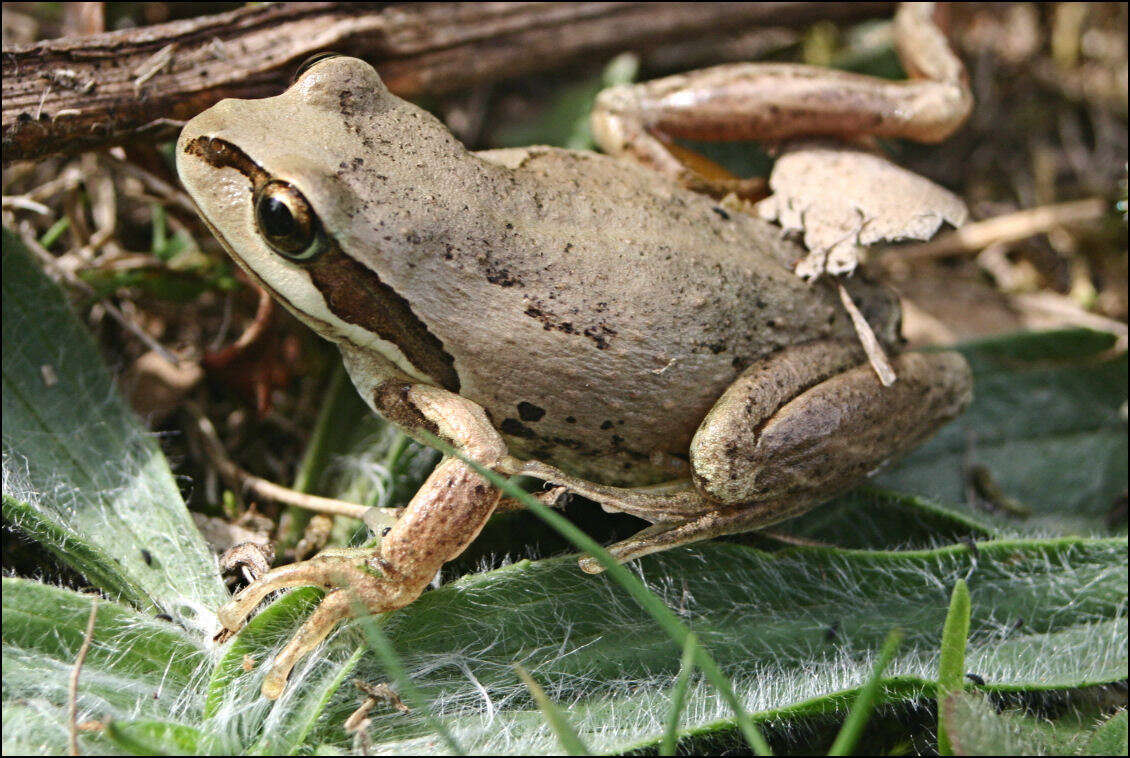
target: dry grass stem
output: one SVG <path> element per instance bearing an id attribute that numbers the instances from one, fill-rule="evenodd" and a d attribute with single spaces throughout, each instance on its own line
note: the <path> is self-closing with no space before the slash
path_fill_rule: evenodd
<path id="1" fill-rule="evenodd" d="M 1018 241 L 1066 225 L 1095 221 L 1107 212 L 1108 202 L 1101 198 L 1087 199 L 1037 207 L 968 224 L 928 242 L 877 251 L 879 260 L 911 261 L 956 255 L 976 253 L 991 245 Z"/>
<path id="2" fill-rule="evenodd" d="M 82 643 L 79 650 L 70 676 L 68 690 L 69 754 L 73 756 L 79 755 L 78 740 L 77 705 L 77 696 L 79 677 L 92 641 L 99 601 L 98 597 L 92 597 L 90 612 Z"/>
<path id="3" fill-rule="evenodd" d="M 329 515 L 340 515 L 363 520 L 366 515 L 374 511 L 393 520 L 400 512 L 401 508 L 366 506 L 304 493 L 279 485 L 254 475 L 239 467 L 227 454 L 212 423 L 196 403 L 186 404 L 195 421 L 196 429 L 203 443 L 202 448 L 210 462 L 233 489 L 241 490 L 264 499 Z"/>
<path id="4" fill-rule="evenodd" d="M 862 346 L 871 364 L 883 386 L 891 386 L 898 378 L 874 332 L 842 284 L 837 281 L 837 285 L 841 301 L 851 317 Z"/>
<path id="5" fill-rule="evenodd" d="M 70 286 L 85 295 L 91 296 L 95 294 L 93 289 L 73 272 L 59 263 L 59 259 L 40 245 L 31 227 L 22 223 L 17 230 L 22 241 L 37 257 L 48 271 L 52 272 Z M 108 315 L 116 321 L 127 331 L 149 348 L 174 365 L 179 364 L 179 359 L 129 318 L 124 315 L 121 310 L 107 299 L 97 301 Z"/>

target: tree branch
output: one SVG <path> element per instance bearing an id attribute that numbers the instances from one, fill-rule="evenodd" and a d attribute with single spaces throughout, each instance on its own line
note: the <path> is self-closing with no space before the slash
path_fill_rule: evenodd
<path id="1" fill-rule="evenodd" d="M 612 55 L 626 49 L 644 52 L 673 41 L 734 34 L 757 27 L 805 25 L 821 18 L 853 19 L 889 14 L 893 3 L 453 3 L 322 3 L 258 4 L 222 14 L 134 29 L 6 47 L 3 52 L 3 162 L 94 149 L 140 140 L 149 142 L 172 137 L 184 121 L 225 97 L 254 98 L 277 94 L 287 83 L 298 63 L 315 52 L 331 50 L 364 58 L 375 64 L 392 91 L 406 97 L 440 94 L 471 85 Z"/>

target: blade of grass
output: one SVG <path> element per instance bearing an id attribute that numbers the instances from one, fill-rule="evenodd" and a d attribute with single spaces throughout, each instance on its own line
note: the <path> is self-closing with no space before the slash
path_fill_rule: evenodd
<path id="1" fill-rule="evenodd" d="M 68 217 L 64 216 L 55 222 L 41 237 L 39 241 L 41 246 L 49 249 L 68 228 L 70 222 Z"/>
<path id="2" fill-rule="evenodd" d="M 152 227 L 151 240 L 151 252 L 158 257 L 163 257 L 168 243 L 166 229 L 165 208 L 159 204 L 153 204 L 151 207 L 151 223 Z"/>
<path id="3" fill-rule="evenodd" d="M 959 579 L 955 584 L 943 629 L 938 671 L 937 696 L 937 706 L 938 718 L 937 731 L 938 751 L 940 755 L 953 755 L 952 748 L 946 731 L 944 703 L 952 693 L 962 691 L 964 682 L 965 656 L 966 646 L 970 623 L 971 603 L 969 592 L 965 580 Z"/>
<path id="4" fill-rule="evenodd" d="M 593 755 L 590 750 L 570 724 L 564 714 L 548 697 L 536 680 L 522 666 L 516 665 L 514 667 L 518 675 L 530 692 L 549 725 L 565 750 L 570 755 Z"/>
<path id="5" fill-rule="evenodd" d="M 467 754 L 444 724 L 433 716 L 428 701 L 410 679 L 402 662 L 377 622 L 364 606 L 355 597 L 353 612 L 361 626 L 370 648 L 378 654 L 386 671 L 393 679 L 397 694 L 422 716 L 429 729 L 438 734 L 453 754 L 460 755 Z"/>
<path id="6" fill-rule="evenodd" d="M 685 702 L 685 697 L 694 665 L 694 661 L 697 645 L 697 638 L 693 632 L 687 635 L 682 656 L 680 670 L 672 689 L 671 698 L 671 707 L 658 755 L 665 756 L 674 755 L 677 738 L 678 725 Z"/>
<path id="7" fill-rule="evenodd" d="M 539 502 L 511 481 L 469 459 L 435 436 L 421 430 L 420 437 L 429 445 L 448 455 L 461 460 L 503 492 L 520 501 L 531 511 L 579 549 L 585 552 L 602 565 L 610 577 L 624 588 L 629 594 L 682 649 L 690 631 L 658 597 L 596 542 L 564 517 Z M 759 755 L 772 755 L 771 749 L 738 699 L 729 681 L 705 648 L 696 645 L 696 663 L 733 712 L 744 737 L 751 748 Z"/>
<path id="8" fill-rule="evenodd" d="M 870 715 L 881 686 L 883 673 L 893 657 L 903 637 L 901 629 L 893 629 L 888 635 L 882 647 L 870 678 L 859 692 L 849 714 L 828 753 L 833 756 L 849 755 L 858 743 L 863 729 Z"/>

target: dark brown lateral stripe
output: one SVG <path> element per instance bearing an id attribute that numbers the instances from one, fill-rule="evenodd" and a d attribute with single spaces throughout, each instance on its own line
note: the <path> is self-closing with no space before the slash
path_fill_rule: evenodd
<path id="1" fill-rule="evenodd" d="M 430 377 L 445 389 L 458 392 L 460 385 L 452 356 L 445 351 L 442 343 L 412 311 L 407 301 L 390 287 L 382 282 L 375 272 L 345 254 L 331 235 L 326 234 L 326 249 L 309 261 L 293 262 L 309 272 L 313 282 L 322 294 L 328 307 L 338 318 L 377 334 L 400 349 L 413 367 Z M 254 191 L 273 177 L 235 145 L 219 138 L 197 137 L 186 145 L 186 151 L 201 158 L 216 168 L 233 167 L 248 178 Z"/>
<path id="2" fill-rule="evenodd" d="M 412 311 L 407 301 L 386 284 L 371 270 L 343 253 L 331 239 L 327 249 L 309 261 L 299 264 L 308 271 L 332 312 L 344 321 L 361 327 L 396 345 L 414 367 L 430 377 L 445 389 L 456 393 L 460 387 L 452 356 L 444 350 L 442 343 Z"/>

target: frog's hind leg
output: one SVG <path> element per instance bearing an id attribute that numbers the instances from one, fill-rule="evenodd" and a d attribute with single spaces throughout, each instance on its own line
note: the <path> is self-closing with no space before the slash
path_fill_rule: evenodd
<path id="1" fill-rule="evenodd" d="M 911 79 L 901 83 L 853 73 L 787 63 L 731 63 L 633 85 L 620 85 L 600 92 L 591 116 L 592 134 L 604 152 L 637 161 L 693 189 L 718 196 L 733 192 L 745 197 L 756 190 L 756 184 L 727 175 L 725 170 L 674 142 L 678 139 L 709 141 L 759 140 L 776 141 L 805 136 L 855 137 L 869 135 L 938 142 L 960 127 L 972 108 L 972 98 L 964 68 L 933 20 L 932 4 L 903 3 L 896 14 L 894 26 L 898 53 Z"/>
<path id="2" fill-rule="evenodd" d="M 646 487 L 618 487 L 600 484 L 568 474 L 552 466 L 536 461 L 525 461 L 517 468 L 516 473 L 541 479 L 567 492 L 579 495 L 598 503 L 608 512 L 623 512 L 654 523 L 680 522 L 691 516 L 702 514 L 716 508 L 717 503 L 698 490 L 691 481 L 687 480 Z"/>
<path id="3" fill-rule="evenodd" d="M 690 451 L 695 494 L 680 489 L 681 510 L 651 502 L 664 518 L 656 518 L 656 511 L 637 510 L 636 514 L 659 523 L 608 549 L 621 562 L 666 549 L 724 535 L 758 530 L 802 513 L 851 486 L 892 457 L 912 447 L 962 411 L 971 398 L 971 380 L 967 364 L 958 353 L 908 353 L 894 359 L 899 379 L 892 387 L 882 387 L 854 344 L 832 341 L 818 341 L 785 349 L 749 367 L 716 403 L 694 437 Z M 580 561 L 584 571 L 601 571 L 600 564 L 588 558 Z"/>
<path id="4" fill-rule="evenodd" d="M 774 503 L 763 503 L 756 506 L 722 511 L 713 510 L 683 521 L 657 523 L 620 542 L 606 548 L 618 562 L 623 563 L 654 553 L 664 551 L 672 548 L 721 536 L 753 531 L 777 519 L 771 514 L 776 510 Z M 579 560 L 580 569 L 588 573 L 600 573 L 605 569 L 597 560 L 587 556 Z"/>
<path id="5" fill-rule="evenodd" d="M 899 380 L 884 388 L 866 361 L 828 374 L 802 358 L 822 354 L 819 342 L 786 350 L 748 369 L 718 400 L 692 439 L 690 454 L 693 480 L 699 490 L 726 505 L 758 508 L 767 501 L 780 503 L 763 526 L 794 516 L 852 486 L 895 456 L 907 451 L 961 413 L 971 400 L 971 375 L 965 360 L 957 352 L 903 353 L 892 361 Z"/>

